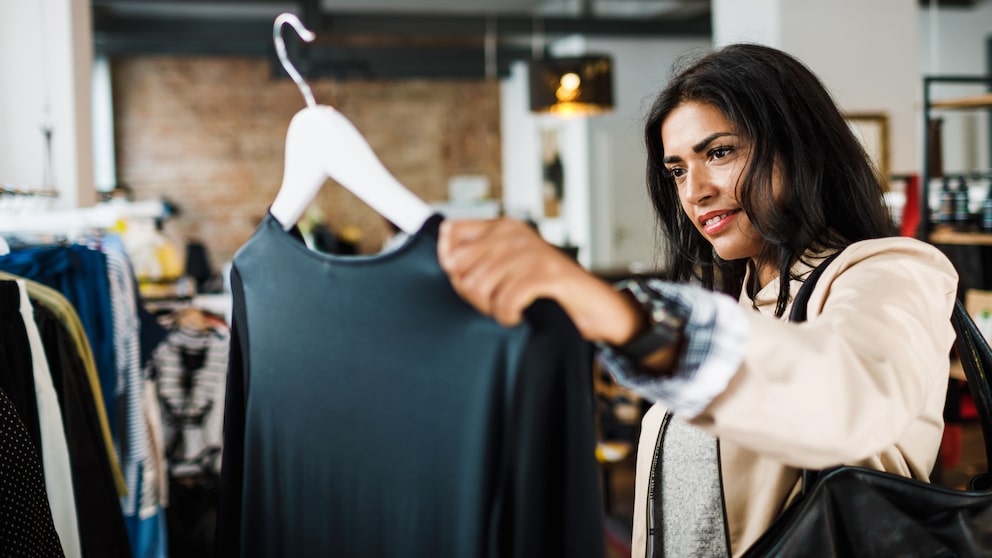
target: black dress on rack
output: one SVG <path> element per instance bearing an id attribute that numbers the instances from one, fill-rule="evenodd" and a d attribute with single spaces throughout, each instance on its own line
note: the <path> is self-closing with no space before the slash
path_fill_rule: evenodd
<path id="1" fill-rule="evenodd" d="M 543 300 L 528 310 L 525 324 L 507 329 L 476 312 L 455 294 L 435 257 L 439 216 L 435 216 L 394 252 L 373 256 L 340 257 L 314 253 L 269 215 L 233 260 L 234 318 L 226 410 L 219 545 L 219 556 L 463 557 L 500 556 L 603 556 L 603 514 L 595 459 L 590 350 L 559 306 Z"/>
<path id="2" fill-rule="evenodd" d="M 33 301 L 35 317 L 62 412 L 70 459 L 82 554 L 87 557 L 96 556 L 103 558 L 127 558 L 131 556 L 130 544 L 108 454 L 102 436 L 95 399 L 80 355 L 74 340 L 66 327 L 52 311 L 42 303 Z"/>
<path id="3" fill-rule="evenodd" d="M 37 448 L 31 440 L 27 430 L 14 405 L 4 391 L 0 389 L 0 556 L 18 556 L 44 558 L 63 557 L 63 552 L 53 522 L 43 478 L 41 459 Z M 7 373 L 7 369 L 0 364 L 0 375 Z"/>
<path id="4" fill-rule="evenodd" d="M 21 420 L 40 459 L 41 435 L 33 371 L 32 357 L 26 330 L 20 311 L 20 292 L 15 281 L 0 281 L 0 365 L 3 372 L 0 376 L 0 386 L 16 409 Z"/>

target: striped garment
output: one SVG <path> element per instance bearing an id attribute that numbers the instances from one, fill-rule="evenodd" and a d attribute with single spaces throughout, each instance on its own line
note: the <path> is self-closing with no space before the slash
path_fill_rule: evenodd
<path id="1" fill-rule="evenodd" d="M 143 377 L 140 359 L 140 327 L 135 284 L 129 261 L 119 252 L 105 251 L 110 287 L 110 297 L 112 313 L 116 380 L 114 395 L 115 414 L 115 444 L 128 489 L 127 495 L 122 498 L 122 508 L 125 516 L 134 516 L 150 504 L 140 502 L 140 480 L 144 463 L 150 457 L 149 442 L 143 399 Z"/>
<path id="2" fill-rule="evenodd" d="M 206 473 L 219 473 L 230 332 L 226 327 L 215 325 L 202 330 L 188 327 L 176 327 L 153 354 L 152 365 L 157 384 L 165 436 L 166 459 L 169 463 L 170 475 L 174 477 L 193 476 Z"/>

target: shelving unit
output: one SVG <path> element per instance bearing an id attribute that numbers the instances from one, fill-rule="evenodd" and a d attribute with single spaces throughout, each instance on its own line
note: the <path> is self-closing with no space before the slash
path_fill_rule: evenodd
<path id="1" fill-rule="evenodd" d="M 992 108 L 992 92 L 986 94 L 947 100 L 933 101 L 930 104 L 930 108 L 947 109 L 975 109 Z"/>
<path id="2" fill-rule="evenodd" d="M 992 233 L 978 232 L 964 232 L 956 231 L 948 227 L 942 227 L 938 226 L 932 230 L 929 236 L 930 242 L 938 244 L 961 245 L 984 246 L 992 246 Z"/>
<path id="3" fill-rule="evenodd" d="M 992 233 L 970 232 L 959 232 L 940 227 L 933 227 L 929 203 L 930 183 L 930 139 L 928 131 L 930 119 L 934 111 L 951 110 L 983 110 L 992 109 L 992 91 L 970 96 L 945 99 L 933 99 L 931 89 L 936 84 L 986 85 L 986 89 L 992 89 L 992 76 L 928 76 L 924 78 L 923 111 L 923 170 L 921 178 L 920 215 L 920 223 L 917 236 L 930 242 L 943 244 L 992 246 Z"/>

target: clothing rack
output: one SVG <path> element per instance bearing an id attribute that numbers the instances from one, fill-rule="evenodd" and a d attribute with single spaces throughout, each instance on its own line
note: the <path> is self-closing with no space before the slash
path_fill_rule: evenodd
<path id="1" fill-rule="evenodd" d="M 95 229 L 101 230 L 112 229 L 121 219 L 138 218 L 156 218 L 165 216 L 164 204 L 160 201 L 124 202 L 111 201 L 90 207 L 59 210 L 27 211 L 15 211 L 5 212 L 0 203 L 0 233 L 30 233 L 73 234 Z M 4 194 L 0 192 L 0 200 Z"/>
<path id="2" fill-rule="evenodd" d="M 8 195 L 29 196 L 54 197 L 58 197 L 58 191 L 51 188 L 35 188 L 23 186 L 4 184 L 0 184 L 0 194 Z"/>
<path id="3" fill-rule="evenodd" d="M 43 334 L 66 333 L 43 352 L 46 359 L 56 357 L 58 385 L 64 386 L 62 404 L 71 462 L 86 465 L 71 468 L 75 507 L 57 500 L 51 502 L 52 513 L 76 509 L 77 516 L 62 518 L 62 528 L 78 527 L 78 543 L 62 541 L 66 556 L 148 557 L 164 555 L 165 520 L 163 503 L 167 500 L 167 483 L 158 448 L 162 448 L 157 400 L 146 391 L 143 368 L 152 351 L 166 333 L 147 312 L 143 312 L 130 260 L 118 235 L 110 234 L 121 219 L 151 218 L 165 215 L 163 203 L 115 200 L 92 207 L 53 211 L 0 213 L 0 237 L 21 242 L 49 236 L 68 236 L 76 232 L 101 240 L 95 243 L 33 242 L 0 258 L 0 276 L 25 281 L 36 317 L 47 308 L 69 324 L 57 329 L 50 320 L 37 326 Z M 5 350 L 19 348 L 18 339 L 6 340 Z M 20 416 L 38 415 L 28 407 Z M 52 492 L 58 496 L 67 492 L 57 486 Z"/>
<path id="4" fill-rule="evenodd" d="M 49 188 L 40 188 L 6 184 L 0 184 L 0 216 L 15 212 L 35 212 L 49 210 L 53 202 L 59 195 L 57 190 Z"/>

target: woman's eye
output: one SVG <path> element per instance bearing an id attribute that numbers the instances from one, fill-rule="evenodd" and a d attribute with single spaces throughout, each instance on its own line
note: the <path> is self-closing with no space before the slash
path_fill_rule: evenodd
<path id="1" fill-rule="evenodd" d="M 717 147 L 710 152 L 712 157 L 716 159 L 721 159 L 728 155 L 732 152 L 733 148 L 729 147 Z"/>
<path id="2" fill-rule="evenodd" d="M 685 169 L 678 167 L 673 168 L 669 168 L 668 171 L 670 175 L 674 178 L 679 178 L 685 175 Z"/>

